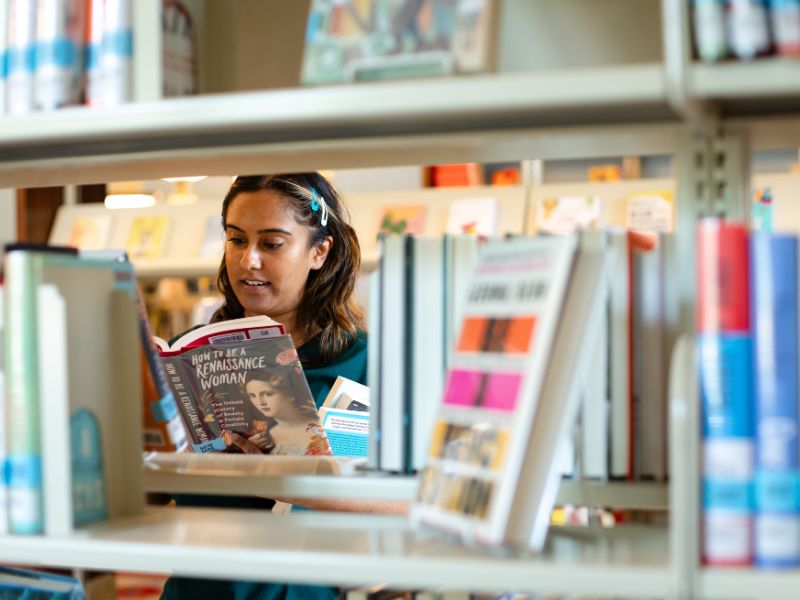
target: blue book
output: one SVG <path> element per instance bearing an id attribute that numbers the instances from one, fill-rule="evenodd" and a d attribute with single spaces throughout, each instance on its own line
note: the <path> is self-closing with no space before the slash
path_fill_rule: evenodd
<path id="1" fill-rule="evenodd" d="M 771 568 L 787 568 L 800 565 L 800 513 L 798 509 L 797 479 L 798 465 L 798 269 L 798 242 L 796 236 L 753 233 L 750 240 L 751 268 L 751 302 L 753 333 L 756 430 L 755 523 L 755 561 L 759 566 Z"/>
<path id="2" fill-rule="evenodd" d="M 76 578 L 44 572 L 0 566 L 0 598 L 7 600 L 85 600 L 85 594 L 80 582 Z"/>
<path id="3" fill-rule="evenodd" d="M 749 332 L 714 332 L 699 334 L 698 341 L 700 383 L 702 408 L 703 460 L 702 487 L 703 491 L 704 555 L 706 563 L 717 566 L 743 566 L 750 563 L 752 556 L 751 524 L 753 511 L 754 439 L 754 426 L 752 392 L 752 342 Z"/>

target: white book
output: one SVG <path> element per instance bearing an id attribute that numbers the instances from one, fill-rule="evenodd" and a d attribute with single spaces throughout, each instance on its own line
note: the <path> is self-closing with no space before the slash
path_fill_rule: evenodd
<path id="1" fill-rule="evenodd" d="M 104 84 L 101 66 L 101 55 L 103 50 L 104 16 L 105 0 L 87 0 L 88 17 L 87 22 L 86 64 L 85 71 L 86 103 L 90 106 L 103 106 L 103 92 Z"/>
<path id="2" fill-rule="evenodd" d="M 638 358 L 635 379 L 636 404 L 639 415 L 636 421 L 636 474 L 638 478 L 653 479 L 660 481 L 666 479 L 667 461 L 666 432 L 667 414 L 665 352 L 662 249 L 658 246 L 651 251 L 635 253 L 635 298 L 634 317 L 636 324 L 636 343 L 635 354 Z"/>
<path id="3" fill-rule="evenodd" d="M 406 236 L 393 235 L 383 238 L 380 270 L 381 292 L 380 342 L 381 346 L 380 373 L 376 399 L 380 405 L 378 420 L 379 466 L 381 470 L 400 472 L 405 470 L 407 445 L 405 417 L 408 413 L 406 402 L 408 385 L 406 363 L 406 309 L 407 303 L 406 288 Z"/>
<path id="4" fill-rule="evenodd" d="M 68 105 L 79 104 L 82 96 L 83 84 L 85 5 L 85 0 L 36 0 L 37 7 L 36 12 L 34 90 L 34 107 L 38 110 L 50 111 Z"/>
<path id="5" fill-rule="evenodd" d="M 48 303 L 39 307 L 39 345 L 38 364 L 41 389 L 40 410 L 42 461 L 46 535 L 65 535 L 84 524 L 139 514 L 143 507 L 140 347 L 136 306 L 128 291 L 118 289 L 113 269 L 55 264 L 43 268 L 42 281 L 52 285 L 40 286 L 38 299 Z M 87 343 L 86 332 L 91 332 L 91 343 Z"/>
<path id="6" fill-rule="evenodd" d="M 38 297 L 37 313 L 38 317 L 39 354 L 38 361 L 40 389 L 47 391 L 42 396 L 40 407 L 41 430 L 48 433 L 42 436 L 42 481 L 44 492 L 44 530 L 47 535 L 62 536 L 70 534 L 74 530 L 70 431 L 67 326 L 66 302 L 55 284 L 40 284 L 37 291 Z M 105 510 L 106 497 L 104 487 L 96 497 L 102 502 Z"/>
<path id="7" fill-rule="evenodd" d="M 99 104 L 103 106 L 112 106 L 127 102 L 132 99 L 132 72 L 133 40 L 131 6 L 130 0 L 105 0 L 103 10 L 103 28 L 99 67 L 100 71 L 100 85 Z"/>
<path id="8" fill-rule="evenodd" d="M 626 233 L 614 233 L 610 235 L 608 253 L 609 310 L 608 325 L 609 347 L 609 377 L 610 403 L 609 407 L 610 449 L 610 476 L 616 478 L 628 478 L 631 474 L 629 470 L 631 425 L 629 371 L 629 342 L 630 328 L 629 318 L 630 306 L 628 293 L 629 288 L 628 241 Z"/>
<path id="9" fill-rule="evenodd" d="M 34 109 L 33 94 L 34 56 L 36 5 L 34 0 L 8 0 L 7 62 L 8 68 L 6 84 L 7 113 L 13 115 L 26 114 Z"/>
<path id="10" fill-rule="evenodd" d="M 368 319 L 369 326 L 367 362 L 367 382 L 376 395 L 371 399 L 370 414 L 370 434 L 368 439 L 367 462 L 367 467 L 372 470 L 380 469 L 380 458 L 379 453 L 380 441 L 378 437 L 379 423 L 381 408 L 380 398 L 381 352 L 381 283 L 380 270 L 372 272 L 368 276 L 369 295 L 368 310 Z"/>
<path id="11" fill-rule="evenodd" d="M 5 469 L 6 457 L 6 437 L 7 433 L 6 420 L 5 364 L 5 340 L 4 317 L 4 288 L 0 284 L 0 463 Z M 4 477 L 0 479 L 0 536 L 8 533 L 9 525 L 7 484 Z"/>
<path id="12" fill-rule="evenodd" d="M 417 501 L 412 508 L 413 522 L 457 532 L 465 539 L 495 545 L 509 541 L 516 535 L 509 530 L 511 516 L 521 489 L 517 484 L 525 466 L 525 455 L 535 416 L 543 400 L 554 401 L 542 389 L 570 274 L 576 243 L 575 236 L 526 238 L 490 241 L 481 250 L 466 297 L 460 334 L 438 411 L 430 448 L 428 465 L 422 474 Z M 554 449 L 547 465 L 554 465 Z"/>
<path id="13" fill-rule="evenodd" d="M 427 453 L 438 401 L 443 387 L 445 364 L 444 322 L 446 315 L 444 304 L 444 245 L 442 237 L 412 237 L 411 241 L 411 275 L 410 286 L 411 312 L 408 330 L 411 334 L 410 345 L 410 373 L 411 469 L 417 471 L 427 463 Z"/>
<path id="14" fill-rule="evenodd" d="M 7 75 L 6 71 L 8 43 L 7 39 L 8 27 L 8 0 L 0 0 L 0 116 L 6 113 L 6 87 Z"/>

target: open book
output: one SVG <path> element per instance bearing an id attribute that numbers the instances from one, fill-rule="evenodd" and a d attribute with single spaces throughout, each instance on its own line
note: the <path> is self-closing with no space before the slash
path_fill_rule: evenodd
<path id="1" fill-rule="evenodd" d="M 193 329 L 184 334 L 170 344 L 158 336 L 152 336 L 162 356 L 179 354 L 187 350 L 205 345 L 267 338 L 282 335 L 286 332 L 283 326 L 267 316 L 256 316 L 213 323 Z"/>
<path id="2" fill-rule="evenodd" d="M 283 332 L 282 326 L 266 317 L 254 317 L 212 324 L 189 332 L 170 346 L 162 346 L 162 358 L 170 384 L 187 427 L 192 448 L 197 452 L 241 452 L 251 454 L 294 455 L 330 455 L 330 449 L 291 337 Z"/>

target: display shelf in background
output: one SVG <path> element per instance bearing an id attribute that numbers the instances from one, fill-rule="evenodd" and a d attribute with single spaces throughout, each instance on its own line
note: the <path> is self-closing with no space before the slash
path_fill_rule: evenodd
<path id="1" fill-rule="evenodd" d="M 551 535 L 544 553 L 535 556 L 468 547 L 439 532 L 412 530 L 405 518 L 358 514 L 308 513 L 276 515 L 260 511 L 210 509 L 160 508 L 136 519 L 120 521 L 80 530 L 73 535 L 55 539 L 38 536 L 10 536 L 0 548 L 0 561 L 30 564 L 113 570 L 124 564 L 126 570 L 233 579 L 355 585 L 381 582 L 391 587 L 449 589 L 495 592 L 505 591 L 583 594 L 636 598 L 646 589 L 648 597 L 666 597 L 669 583 L 669 559 L 666 530 L 658 528 L 620 528 L 613 530 L 557 530 Z"/>

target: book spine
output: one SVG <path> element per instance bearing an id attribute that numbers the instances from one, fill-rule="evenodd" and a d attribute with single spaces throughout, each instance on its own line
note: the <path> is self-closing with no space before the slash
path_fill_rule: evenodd
<path id="1" fill-rule="evenodd" d="M 776 51 L 779 55 L 788 56 L 800 56 L 800 0 L 770 0 L 770 24 Z"/>
<path id="2" fill-rule="evenodd" d="M 727 29 L 731 51 L 735 57 L 745 60 L 753 59 L 758 56 L 767 54 L 770 50 L 771 45 L 766 2 L 762 0 L 727 0 Z"/>
<path id="3" fill-rule="evenodd" d="M 8 463 L 7 468 L 9 503 L 9 518 L 10 532 L 18 534 L 33 534 L 42 533 L 44 524 L 43 513 L 42 472 L 40 433 L 38 366 L 37 302 L 35 281 L 35 255 L 26 251 L 19 250 L 5 253 L 5 278 L 6 368 L 8 403 Z"/>
<path id="4" fill-rule="evenodd" d="M 61 107 L 80 103 L 82 92 L 84 26 L 84 0 L 37 0 L 35 38 L 34 105 L 37 110 L 53 110 Z"/>
<path id="5" fill-rule="evenodd" d="M 102 106 L 102 89 L 103 85 L 102 74 L 100 67 L 103 38 L 105 0 L 85 0 L 86 4 L 85 45 L 85 73 L 86 103 L 90 106 Z"/>
<path id="6" fill-rule="evenodd" d="M 137 286 L 136 293 L 136 303 L 142 354 L 143 412 L 143 422 L 144 450 L 149 451 L 184 451 L 188 445 L 187 430 L 180 412 L 163 363 L 156 347 L 142 294 Z"/>
<path id="7" fill-rule="evenodd" d="M 6 94 L 8 70 L 8 41 L 7 37 L 8 25 L 8 0 L 0 0 L 0 117 L 6 112 Z"/>
<path id="8" fill-rule="evenodd" d="M 100 57 L 101 84 L 100 104 L 104 106 L 111 106 L 130 101 L 132 97 L 131 83 L 132 75 L 133 35 L 131 23 L 131 5 L 130 0 L 105 0 L 103 11 L 103 30 Z"/>
<path id="9" fill-rule="evenodd" d="M 717 566 L 747 565 L 751 563 L 753 554 L 752 525 L 752 493 L 755 451 L 752 376 L 752 343 L 750 326 L 748 234 L 745 226 L 707 218 L 697 228 L 698 265 L 697 272 L 698 308 L 698 362 L 702 409 L 702 527 L 703 559 L 706 564 Z"/>
<path id="10" fill-rule="evenodd" d="M 754 348 L 756 432 L 755 518 L 755 559 L 759 566 L 775 568 L 793 567 L 800 564 L 800 514 L 798 510 L 796 478 L 798 466 L 798 337 L 788 332 L 798 332 L 798 243 L 794 236 L 753 233 L 750 241 L 752 274 L 753 344 Z"/>
<path id="11" fill-rule="evenodd" d="M 9 516 L 8 511 L 8 492 L 5 474 L 7 461 L 6 444 L 7 437 L 6 416 L 7 400 L 5 382 L 5 339 L 4 316 L 4 288 L 0 283 L 0 536 L 8 533 Z"/>
<path id="12" fill-rule="evenodd" d="M 729 51 L 726 33 L 725 10 L 725 0 L 693 0 L 692 22 L 695 44 L 699 58 L 705 62 L 712 62 L 727 58 Z"/>
<path id="13" fill-rule="evenodd" d="M 33 76 L 35 65 L 35 48 L 34 44 L 35 26 L 35 0 L 8 0 L 7 61 L 6 97 L 7 105 L 6 110 L 8 114 L 16 115 L 28 113 L 33 109 Z"/>

